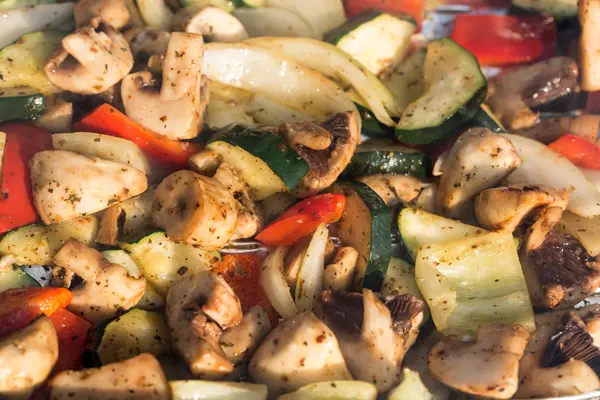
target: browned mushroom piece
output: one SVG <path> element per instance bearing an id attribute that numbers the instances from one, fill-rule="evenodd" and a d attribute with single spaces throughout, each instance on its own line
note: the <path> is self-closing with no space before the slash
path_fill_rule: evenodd
<path id="1" fill-rule="evenodd" d="M 330 186 L 339 177 L 350 161 L 360 141 L 359 118 L 356 112 L 346 112 L 337 114 L 320 123 L 303 122 L 291 124 L 285 124 L 279 127 L 279 134 L 290 141 L 290 144 L 299 155 L 306 160 L 310 168 L 308 173 L 294 191 L 295 195 L 303 198 L 316 194 Z"/>
<path id="2" fill-rule="evenodd" d="M 576 395 L 600 389 L 600 380 L 597 375 L 599 363 L 600 351 L 592 338 L 600 333 L 600 307 L 596 305 L 590 305 L 573 311 L 557 311 L 535 315 L 536 329 L 529 341 L 519 365 L 519 388 L 514 398 L 540 398 Z"/>
<path id="3" fill-rule="evenodd" d="M 532 127 L 537 123 L 538 115 L 531 108 L 543 104 L 579 90 L 577 82 L 578 74 L 578 67 L 576 61 L 568 57 L 556 57 L 533 64 L 518 67 L 503 74 L 495 80 L 493 93 L 488 100 L 489 105 L 494 113 L 510 131 Z"/>
<path id="4" fill-rule="evenodd" d="M 130 14 L 124 0 L 79 0 L 74 7 L 74 16 L 77 27 L 89 24 L 94 18 L 99 18 L 107 24 L 118 30 L 126 26 L 130 21 Z"/>
<path id="5" fill-rule="evenodd" d="M 218 7 L 202 5 L 191 5 L 193 6 L 181 8 L 175 15 L 173 23 L 174 27 L 173 31 L 180 31 L 202 35 L 207 42 L 240 42 L 245 40 L 249 37 L 242 23 L 232 14 Z"/>
<path id="6" fill-rule="evenodd" d="M 537 124 L 531 127 L 518 130 L 512 133 L 533 139 L 545 144 L 551 143 L 567 133 L 579 136 L 595 144 L 600 128 L 600 116 L 596 115 L 590 115 L 586 114 L 575 117 L 559 117 L 544 119 Z"/>
<path id="7" fill-rule="evenodd" d="M 419 325 L 423 318 L 424 303 L 412 295 L 391 295 L 382 300 L 370 290 L 364 288 L 362 293 L 326 290 L 321 295 L 315 310 L 317 314 L 335 334 L 349 369 L 355 379 L 362 380 L 373 383 L 379 392 L 385 392 L 399 383 L 402 376 L 401 364 L 405 354 L 416 339 L 419 331 Z"/>
<path id="8" fill-rule="evenodd" d="M 202 60 L 204 49 L 203 36 L 191 33 L 173 32 L 170 37 L 165 57 L 161 64 L 162 70 L 162 79 L 158 79 L 149 71 L 138 72 L 127 75 L 123 80 L 121 87 L 121 95 L 126 113 L 130 118 L 155 132 L 164 138 L 177 140 L 194 138 L 198 135 L 203 119 L 205 109 L 208 103 L 208 95 L 207 80 L 201 73 Z"/>
<path id="9" fill-rule="evenodd" d="M 381 197 L 388 207 L 395 207 L 403 203 L 407 203 L 415 199 L 420 194 L 422 184 L 420 180 L 414 177 L 407 175 L 383 174 L 362 176 L 355 179 L 367 185 Z"/>
<path id="10" fill-rule="evenodd" d="M 538 307 L 549 309 L 569 307 L 578 303 L 596 291 L 600 284 L 600 263 L 596 258 L 589 255 L 581 243 L 573 236 L 551 229 L 540 246 L 533 248 L 528 248 L 526 244 L 520 251 L 521 263 L 533 304 Z"/>
<path id="11" fill-rule="evenodd" d="M 465 393 L 486 398 L 505 399 L 511 398 L 517 390 L 519 379 L 519 361 L 523 355 L 529 339 L 529 333 L 519 325 L 487 325 L 479 328 L 475 340 L 462 340 L 455 338 L 445 338 L 432 348 L 428 358 L 428 364 L 430 373 L 441 382 L 450 387 Z"/>
<path id="12" fill-rule="evenodd" d="M 167 50 L 169 41 L 171 37 L 171 32 L 166 31 L 155 28 L 132 27 L 123 33 L 130 46 L 133 56 L 138 60 L 145 60 L 151 56 L 164 54 Z"/>
<path id="13" fill-rule="evenodd" d="M 125 214 L 119 204 L 116 204 L 105 210 L 100 221 L 96 241 L 101 244 L 115 246 L 119 239 L 120 232 L 122 232 L 125 219 Z"/>
<path id="14" fill-rule="evenodd" d="M 521 160 L 510 140 L 500 135 L 493 134 L 490 130 L 483 128 L 472 128 L 461 135 L 453 146 L 437 164 L 441 175 L 436 195 L 436 208 L 442 214 L 454 218 L 464 217 L 470 209 L 474 197 L 482 191 L 496 185 L 521 165 Z"/>
<path id="15" fill-rule="evenodd" d="M 90 95 L 101 93 L 121 81 L 132 69 L 134 61 L 129 45 L 123 36 L 113 27 L 104 23 L 100 18 L 94 18 L 89 24 L 80 28 L 63 38 L 61 47 L 52 54 L 45 65 L 45 71 L 48 78 L 52 83 L 63 90 L 81 94 Z"/>

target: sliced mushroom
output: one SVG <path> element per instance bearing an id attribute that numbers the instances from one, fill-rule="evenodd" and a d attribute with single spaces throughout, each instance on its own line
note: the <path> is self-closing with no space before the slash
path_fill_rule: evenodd
<path id="1" fill-rule="evenodd" d="M 219 338 L 219 342 L 224 353 L 229 360 L 234 363 L 238 363 L 242 361 L 248 361 L 254 351 L 258 346 L 264 337 L 268 334 L 271 329 L 271 324 L 268 315 L 264 309 L 257 304 L 245 314 L 239 324 L 224 331 Z"/>
<path id="2" fill-rule="evenodd" d="M 577 83 L 578 71 L 577 63 L 569 57 L 556 57 L 537 63 L 516 68 L 502 75 L 495 81 L 493 94 L 488 100 L 489 105 L 495 114 L 510 131 L 532 127 L 537 123 L 538 115 L 531 108 L 579 90 Z"/>
<path id="3" fill-rule="evenodd" d="M 595 335 L 599 332 L 585 331 L 578 321 L 579 317 L 588 327 L 592 326 L 600 314 L 600 307 L 596 305 L 590 305 L 574 311 L 561 311 L 539 314 L 535 316 L 536 330 L 529 341 L 519 365 L 519 388 L 514 398 L 534 398 L 557 397 L 582 394 L 600 389 L 600 380 L 593 367 L 587 364 L 588 357 L 597 353 L 598 348 L 589 342 L 589 338 L 585 335 Z M 565 348 L 571 356 L 568 360 L 563 360 Z M 567 324 L 572 325 L 566 330 Z M 574 345 L 580 348 L 575 350 Z"/>
<path id="4" fill-rule="evenodd" d="M 123 33 L 130 46 L 133 56 L 137 59 L 146 59 L 153 55 L 159 55 L 165 53 L 168 48 L 168 44 L 172 34 L 170 32 L 154 28 L 148 28 L 134 27 Z"/>
<path id="5" fill-rule="evenodd" d="M 126 26 L 130 20 L 130 14 L 124 0 L 80 0 L 75 4 L 74 11 L 75 24 L 79 27 L 89 24 L 94 18 L 99 18 L 105 23 L 118 30 Z"/>
<path id="6" fill-rule="evenodd" d="M 152 217 L 155 225 L 165 230 L 170 239 L 200 246 L 205 249 L 210 250 L 219 249 L 225 246 L 235 232 L 238 222 L 238 203 L 230 192 L 220 183 L 214 179 L 199 175 L 191 171 L 183 170 L 174 173 L 165 178 L 156 189 Z"/>
<path id="7" fill-rule="evenodd" d="M 522 247 L 520 257 L 524 274 L 533 304 L 537 307 L 551 309 L 575 305 L 596 291 L 600 284 L 600 262 L 595 258 L 589 255 L 581 243 L 572 236 L 552 229 L 545 237 L 541 245 L 532 249 L 526 245 Z"/>
<path id="8" fill-rule="evenodd" d="M 496 185 L 521 165 L 521 160 L 518 156 L 510 140 L 500 135 L 496 135 L 484 128 L 472 128 L 461 135 L 446 156 L 441 166 L 441 176 L 436 198 L 437 209 L 443 214 L 450 217 L 458 217 L 463 214 L 465 207 L 470 205 L 469 201 L 475 197 L 481 191 Z"/>
<path id="9" fill-rule="evenodd" d="M 216 379 L 223 378 L 234 371 L 234 363 L 228 359 L 219 342 L 223 330 L 237 326 L 242 319 L 242 312 L 239 300 L 233 291 L 220 275 L 209 272 L 202 272 L 174 283 L 168 293 L 166 309 L 173 347 L 186 362 L 192 374 L 196 377 L 207 379 Z"/>
<path id="10" fill-rule="evenodd" d="M 427 186 L 423 188 L 417 198 L 416 198 L 411 202 L 411 206 L 431 213 L 435 213 L 436 207 L 436 203 L 435 205 L 437 195 L 438 187 L 438 183 L 432 183 Z"/>
<path id="11" fill-rule="evenodd" d="M 249 38 L 248 34 L 241 22 L 230 13 L 217 7 L 199 5 L 180 9 L 175 16 L 173 30 L 180 31 L 202 35 L 206 42 L 240 42 Z"/>
<path id="12" fill-rule="evenodd" d="M 140 194 L 147 190 L 147 178 L 143 172 L 126 165 L 92 156 L 86 156 L 67 151 L 51 150 L 36 153 L 29 162 L 30 168 L 34 203 L 39 214 L 44 223 L 48 224 L 57 223 L 103 210 L 114 204 Z"/>
<path id="13" fill-rule="evenodd" d="M 68 306 L 69 310 L 91 322 L 97 323 L 113 317 L 120 312 L 134 307 L 142 297 L 147 284 L 143 277 L 131 277 L 123 266 L 108 262 L 100 252 L 87 246 L 71 237 L 55 255 L 53 261 L 56 266 L 62 268 L 69 273 L 77 275 L 83 280 L 82 284 L 69 288 L 73 293 L 73 299 Z"/>
<path id="14" fill-rule="evenodd" d="M 101 244 L 115 246 L 119 238 L 119 234 L 122 230 L 125 218 L 125 214 L 119 204 L 116 204 L 105 210 L 100 221 L 97 235 L 96 242 Z"/>
<path id="15" fill-rule="evenodd" d="M 475 214 L 480 226 L 492 230 L 502 230 L 513 231 L 529 217 L 535 218 L 538 222 L 532 226 L 528 237 L 528 248 L 533 249 L 540 245 L 549 231 L 559 220 L 568 203 L 568 195 L 566 191 L 543 185 L 512 185 L 505 187 L 499 187 L 486 190 L 480 193 L 475 201 Z"/>
<path id="16" fill-rule="evenodd" d="M 363 294 L 328 290 L 322 293 L 317 308 L 317 314 L 336 335 L 348 367 L 355 379 L 371 382 L 377 387 L 378 392 L 385 392 L 399 383 L 402 376 L 401 364 L 405 354 L 416 339 L 419 331 L 419 325 L 423 318 L 424 302 L 410 295 L 394 295 L 386 297 L 384 304 L 371 290 L 363 289 Z"/>
<path id="17" fill-rule="evenodd" d="M 579 136 L 595 144 L 600 128 L 600 116 L 586 114 L 576 117 L 559 117 L 543 119 L 537 124 L 529 128 L 521 129 L 512 133 L 533 139 L 545 144 L 551 143 L 567 133 Z"/>
<path id="18" fill-rule="evenodd" d="M 359 254 L 353 247 L 342 247 L 338 250 L 332 263 L 326 266 L 324 272 L 323 283 L 324 289 L 339 290 L 350 290 L 355 278 L 356 266 Z"/>
<path id="19" fill-rule="evenodd" d="M 407 203 L 415 199 L 419 194 L 421 190 L 421 180 L 407 175 L 395 175 L 389 174 L 387 175 L 379 174 L 377 175 L 363 176 L 355 179 L 367 185 L 381 197 L 388 207 L 394 207 L 403 203 Z"/>
<path id="20" fill-rule="evenodd" d="M 233 240 L 252 237 L 261 229 L 263 224 L 261 216 L 256 205 L 249 195 L 247 185 L 229 164 L 225 163 L 221 163 L 212 178 L 224 185 L 237 201 L 238 205 L 238 219 L 235 230 L 230 240 Z"/>
<path id="21" fill-rule="evenodd" d="M 294 194 L 299 197 L 307 197 L 318 193 L 332 184 L 348 165 L 355 150 L 360 141 L 360 119 L 355 111 L 337 114 L 318 124 L 322 128 L 331 134 L 332 142 L 326 150 L 315 150 L 301 144 L 297 144 L 292 146 L 298 153 L 310 165 L 310 170 L 295 190 Z M 289 124 L 285 124 L 279 128 L 282 136 L 289 135 Z M 310 128 L 310 132 L 321 130 Z M 299 137 L 299 133 L 294 133 L 295 138 Z"/>
<path id="22" fill-rule="evenodd" d="M 151 354 L 146 353 L 121 362 L 108 364 L 98 368 L 75 371 L 62 371 L 49 381 L 50 396 L 53 400 L 86 399 L 92 400 L 109 399 L 148 400 L 170 400 L 170 393 L 167 380 L 157 359 Z"/>
<path id="23" fill-rule="evenodd" d="M 479 328 L 475 340 L 465 341 L 452 338 L 448 338 L 441 341 L 432 349 L 428 359 L 429 370 L 434 377 L 446 385 L 450 387 L 468 394 L 487 398 L 506 399 L 512 398 L 517 390 L 519 379 L 519 361 L 523 355 L 530 335 L 522 326 L 516 325 L 487 325 Z"/>
<path id="24" fill-rule="evenodd" d="M 58 101 L 53 104 L 48 105 L 45 112 L 40 116 L 36 122 L 37 125 L 53 133 L 69 132 L 72 130 L 73 116 L 73 103 L 61 101 Z"/>
<path id="25" fill-rule="evenodd" d="M 196 137 L 202 124 L 204 111 L 208 103 L 208 92 L 205 79 L 201 73 L 202 60 L 204 48 L 202 36 L 188 33 L 174 32 L 171 36 L 165 58 L 162 64 L 162 81 L 154 77 L 151 72 L 139 72 L 128 75 L 122 82 L 121 93 L 126 113 L 129 117 L 162 136 L 169 139 L 190 139 Z"/>
<path id="26" fill-rule="evenodd" d="M 198 173 L 202 175 L 209 176 L 213 176 L 223 161 L 223 156 L 211 150 L 204 149 L 190 157 L 189 162 L 191 169 Z"/>
<path id="27" fill-rule="evenodd" d="M 0 397 L 4 399 L 28 399 L 30 394 L 46 380 L 53 368 L 58 358 L 58 340 L 54 325 L 48 317 L 42 316 L 26 327 L 0 340 Z"/>
<path id="28" fill-rule="evenodd" d="M 128 44 L 124 37 L 114 28 L 104 23 L 96 17 L 87 25 L 66 36 L 62 41 L 62 46 L 51 55 L 45 66 L 45 71 L 48 78 L 54 85 L 66 91 L 88 95 L 101 93 L 122 80 L 132 69 L 134 60 Z"/>
<path id="29" fill-rule="evenodd" d="M 332 380 L 352 380 L 347 368 L 335 335 L 332 331 L 311 312 L 305 312 L 281 322 L 262 342 L 252 357 L 249 369 L 249 373 L 254 382 L 267 384 L 270 394 L 275 395 L 295 390 L 307 384 Z"/>
<path id="30" fill-rule="evenodd" d="M 331 146 L 333 138 L 331 133 L 318 124 L 311 122 L 296 122 L 294 123 L 288 123 L 281 125 L 280 132 L 289 145 L 295 147 L 300 145 L 312 150 L 326 150 Z"/>

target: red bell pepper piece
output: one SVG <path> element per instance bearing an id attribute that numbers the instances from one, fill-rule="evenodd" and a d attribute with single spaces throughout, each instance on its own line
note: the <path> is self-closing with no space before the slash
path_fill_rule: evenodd
<path id="1" fill-rule="evenodd" d="M 188 161 L 190 156 L 202 150 L 201 146 L 195 143 L 164 139 L 140 124 L 132 120 L 111 105 L 107 104 L 103 104 L 95 109 L 76 124 L 74 125 L 78 130 L 87 131 L 110 135 L 120 137 L 131 141 L 140 147 L 140 148 L 148 157 L 165 166 L 174 170 L 184 169 L 188 168 Z"/>
<path id="2" fill-rule="evenodd" d="M 234 291 L 240 300 L 243 312 L 247 312 L 251 308 L 256 305 L 261 306 L 268 314 L 273 326 L 277 324 L 278 320 L 278 315 L 268 299 L 259 283 L 260 269 L 264 260 L 265 256 L 257 254 L 237 254 L 235 255 L 225 255 L 223 258 L 212 271 L 221 274 Z"/>
<path id="3" fill-rule="evenodd" d="M 549 16 L 528 15 L 524 16 L 504 15 L 483 15 L 461 14 L 456 16 L 454 28 L 451 38 L 476 56 L 480 64 L 490 66 L 501 66 L 519 64 L 554 56 L 557 50 L 556 25 L 553 17 Z"/>
<path id="4" fill-rule="evenodd" d="M 283 213 L 257 236 L 256 239 L 270 246 L 286 246 L 294 244 L 301 239 L 314 233 L 318 226 L 322 223 L 332 223 L 339 220 L 345 207 L 346 198 L 342 195 L 336 194 L 324 194 L 308 198 L 291 207 Z"/>
<path id="5" fill-rule="evenodd" d="M 69 290 L 62 288 L 45 287 L 44 288 L 10 289 L 0 293 L 0 338 L 12 333 L 27 326 L 35 318 L 42 314 L 50 316 L 59 310 L 64 308 L 70 304 L 73 295 Z"/>
<path id="6" fill-rule="evenodd" d="M 590 169 L 600 170 L 600 147 L 579 136 L 569 134 L 563 136 L 557 140 L 548 145 L 549 148 L 561 154 L 577 166 Z"/>
<path id="7" fill-rule="evenodd" d="M 50 318 L 56 329 L 59 346 L 59 353 L 57 362 L 52 372 L 57 373 L 66 370 L 77 369 L 81 369 L 82 356 L 87 341 L 88 331 L 92 328 L 92 324 L 65 309 L 59 309 L 50 316 Z"/>
<path id="8" fill-rule="evenodd" d="M 373 9 L 394 14 L 407 14 L 413 17 L 417 23 L 420 30 L 424 16 L 425 3 L 424 0 L 344 0 L 344 6 L 347 18 L 351 18 L 369 9 Z"/>
<path id="9" fill-rule="evenodd" d="M 2 163 L 2 177 L 0 199 L 0 234 L 22 226 L 36 222 L 39 218 L 33 202 L 29 165 L 29 160 L 35 153 L 52 148 L 51 135 L 46 131 L 33 125 L 25 123 L 0 124 L 0 130 L 6 134 L 6 141 Z"/>

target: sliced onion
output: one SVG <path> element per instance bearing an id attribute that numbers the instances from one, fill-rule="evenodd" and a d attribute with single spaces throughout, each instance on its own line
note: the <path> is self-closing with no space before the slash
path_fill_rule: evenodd
<path id="1" fill-rule="evenodd" d="M 297 279 L 295 294 L 296 306 L 300 312 L 312 310 L 316 298 L 322 290 L 323 286 L 323 279 L 325 254 L 328 238 L 328 230 L 326 224 L 320 224 L 313 236 L 306 251 Z"/>
<path id="2" fill-rule="evenodd" d="M 70 3 L 50 4 L 46 4 L 9 10 L 0 13 L 0 19 L 2 22 L 0 25 L 0 48 L 4 47 L 14 42 L 22 36 L 28 33 L 55 28 L 72 18 L 74 3 Z"/>
<path id="3" fill-rule="evenodd" d="M 286 38 L 264 37 L 249 40 L 245 42 L 249 45 L 268 49 L 282 53 L 307 67 L 318 71 L 345 86 L 351 85 L 354 89 L 364 100 L 379 121 L 389 126 L 395 125 L 390 116 L 399 117 L 403 108 L 398 104 L 392 94 L 379 79 L 349 55 L 332 44 L 308 38 Z"/>
<path id="4" fill-rule="evenodd" d="M 317 39 L 321 39 L 323 35 L 346 22 L 345 12 L 342 0 L 267 0 L 267 6 L 281 8 L 289 10 L 297 14 L 305 19 L 311 27 Z"/>
<path id="5" fill-rule="evenodd" d="M 521 167 L 507 177 L 508 184 L 547 185 L 559 189 L 566 189 L 568 193 L 568 210 L 582 217 L 590 218 L 600 215 L 600 193 L 596 188 L 594 184 L 590 182 L 580 170 L 567 159 L 561 155 L 551 150 L 545 145 L 532 139 L 512 134 L 504 134 L 512 143 L 522 161 Z"/>
<path id="6" fill-rule="evenodd" d="M 278 247 L 264 260 L 259 277 L 259 282 L 271 304 L 281 317 L 285 319 L 291 318 L 298 314 L 298 311 L 291 295 L 289 287 L 283 276 L 282 270 L 283 266 L 284 258 L 287 252 L 287 247 Z"/>
<path id="7" fill-rule="evenodd" d="M 354 104 L 337 85 L 318 72 L 314 71 L 299 64 L 294 60 L 283 55 L 269 50 L 237 43 L 208 43 L 205 48 L 202 71 L 209 79 L 266 96 L 289 108 L 298 110 L 312 118 L 322 118 L 335 113 L 356 110 Z"/>
<path id="8" fill-rule="evenodd" d="M 590 169 L 580 168 L 580 169 L 588 181 L 595 185 L 596 189 L 600 192 L 600 170 L 594 170 Z"/>
<path id="9" fill-rule="evenodd" d="M 294 12 L 286 9 L 273 7 L 260 7 L 258 8 L 241 8 L 234 11 L 233 14 L 244 26 L 250 37 L 272 36 L 285 37 L 308 37 L 317 38 L 309 24 L 306 20 Z"/>

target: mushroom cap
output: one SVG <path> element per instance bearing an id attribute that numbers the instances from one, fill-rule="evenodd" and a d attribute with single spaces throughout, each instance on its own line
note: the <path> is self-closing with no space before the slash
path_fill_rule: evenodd
<path id="1" fill-rule="evenodd" d="M 462 392 L 478 396 L 501 399 L 510 399 L 517 390 L 518 382 L 519 361 L 525 349 L 530 334 L 521 325 L 488 325 L 480 328 L 475 339 L 471 341 L 463 341 L 456 339 L 448 338 L 441 341 L 431 350 L 428 360 L 429 370 L 433 376 L 446 385 Z"/>
<path id="2" fill-rule="evenodd" d="M 482 191 L 496 185 L 521 165 L 521 160 L 517 154 L 510 140 L 500 135 L 496 135 L 484 128 L 471 128 L 460 136 L 449 152 L 445 155 L 440 169 L 441 175 L 436 196 L 436 207 L 442 214 L 452 217 L 459 217 L 464 212 L 464 208 L 469 205 L 469 201 Z"/>
<path id="3" fill-rule="evenodd" d="M 107 24 L 118 30 L 126 26 L 130 21 L 130 14 L 124 0 L 79 0 L 74 7 L 74 14 L 75 22 L 78 27 L 89 24 L 94 18 L 99 18 Z"/>
<path id="4" fill-rule="evenodd" d="M 114 28 L 104 23 L 98 18 L 93 18 L 90 24 L 80 28 L 63 38 L 61 47 L 52 54 L 45 65 L 45 71 L 48 78 L 52 83 L 63 90 L 86 95 L 98 94 L 105 91 L 123 79 L 133 67 L 134 60 L 129 45 L 123 36 Z"/>

